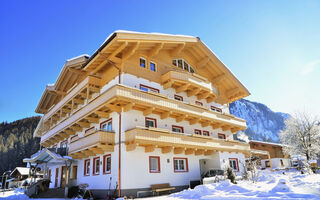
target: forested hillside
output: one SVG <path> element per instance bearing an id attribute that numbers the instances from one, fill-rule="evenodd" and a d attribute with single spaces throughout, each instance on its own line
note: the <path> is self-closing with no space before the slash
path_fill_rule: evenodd
<path id="1" fill-rule="evenodd" d="M 18 166 L 24 166 L 27 164 L 22 162 L 23 158 L 29 157 L 33 154 L 39 150 L 39 138 L 33 138 L 33 133 L 41 117 L 29 117 L 31 118 L 26 118 L 9 123 L 5 122 L 0 123 L 0 174 L 7 170 L 12 170 Z"/>

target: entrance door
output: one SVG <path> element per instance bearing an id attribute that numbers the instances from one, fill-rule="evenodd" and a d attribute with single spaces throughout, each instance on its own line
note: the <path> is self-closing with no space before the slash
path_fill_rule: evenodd
<path id="1" fill-rule="evenodd" d="M 63 188 L 64 188 L 66 183 L 66 167 L 64 166 L 62 166 L 61 177 L 60 184 L 61 182 L 60 187 Z"/>
<path id="2" fill-rule="evenodd" d="M 77 166 L 73 166 L 72 177 L 72 179 L 77 179 Z"/>
<path id="3" fill-rule="evenodd" d="M 55 183 L 54 187 L 56 188 L 58 185 L 58 180 L 59 168 L 56 168 L 55 177 Z"/>

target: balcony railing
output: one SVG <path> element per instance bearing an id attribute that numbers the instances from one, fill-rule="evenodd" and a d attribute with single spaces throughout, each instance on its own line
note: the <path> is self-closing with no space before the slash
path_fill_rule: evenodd
<path id="1" fill-rule="evenodd" d="M 69 116 L 71 112 L 72 113 L 74 108 L 78 107 L 79 104 L 84 103 L 91 97 L 93 93 L 99 92 L 101 85 L 101 79 L 93 76 L 88 76 L 88 77 L 68 91 L 68 93 L 54 106 L 43 116 L 43 120 L 47 123 L 50 122 L 52 127 L 53 124 L 51 122 L 56 122 L 62 119 L 64 115 L 65 116 Z"/>
<path id="2" fill-rule="evenodd" d="M 109 132 L 101 130 L 94 130 L 89 132 L 88 132 L 82 137 L 76 136 L 72 137 L 70 142 L 69 149 L 69 155 L 76 158 L 81 158 L 90 156 L 98 154 L 102 154 L 106 152 L 113 152 L 114 150 L 115 138 L 115 133 L 113 132 Z"/>
<path id="3" fill-rule="evenodd" d="M 165 74 L 161 76 L 161 83 L 165 89 L 170 87 L 175 88 L 175 89 L 177 93 L 182 92 L 186 92 L 188 96 L 197 96 L 198 100 L 205 99 L 206 99 L 208 103 L 212 102 L 218 95 L 218 90 L 212 86 L 212 83 L 210 82 L 205 78 L 200 76 L 200 75 L 179 71 L 170 71 Z"/>
<path id="4" fill-rule="evenodd" d="M 249 144 L 248 144 L 233 140 L 224 140 L 215 138 L 208 136 L 197 137 L 192 134 L 177 133 L 162 129 L 146 128 L 136 127 L 136 128 L 126 131 L 125 135 L 126 141 L 126 147 L 127 151 L 131 151 L 135 149 L 138 145 L 145 147 L 145 152 L 152 152 L 156 148 L 161 148 L 162 153 L 168 153 L 172 151 L 176 154 L 180 154 L 185 153 L 186 155 L 190 154 L 201 155 L 210 155 L 216 151 L 241 152 L 246 154 L 250 154 L 250 148 Z"/>

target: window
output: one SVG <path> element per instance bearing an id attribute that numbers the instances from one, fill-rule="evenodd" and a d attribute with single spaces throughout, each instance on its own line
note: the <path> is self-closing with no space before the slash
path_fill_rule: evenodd
<path id="1" fill-rule="evenodd" d="M 61 141 L 60 147 L 63 148 L 67 148 L 67 140 L 66 140 L 62 142 Z"/>
<path id="2" fill-rule="evenodd" d="M 188 172 L 188 162 L 187 158 L 173 158 L 174 170 L 174 172 Z"/>
<path id="3" fill-rule="evenodd" d="M 156 63 L 152 62 L 150 62 L 150 69 L 151 71 L 155 71 L 155 73 L 157 69 L 156 68 Z"/>
<path id="4" fill-rule="evenodd" d="M 267 159 L 267 161 L 265 161 L 265 165 L 266 167 L 270 167 L 270 163 Z"/>
<path id="5" fill-rule="evenodd" d="M 203 106 L 203 103 L 199 101 L 195 101 L 195 104 L 201 106 Z"/>
<path id="6" fill-rule="evenodd" d="M 144 58 L 140 58 L 140 67 L 146 68 L 146 60 Z"/>
<path id="7" fill-rule="evenodd" d="M 184 132 L 184 128 L 179 126 L 173 125 L 172 126 L 172 131 L 174 132 L 183 133 Z"/>
<path id="8" fill-rule="evenodd" d="M 90 159 L 88 159 L 84 161 L 84 176 L 89 176 L 90 174 Z"/>
<path id="9" fill-rule="evenodd" d="M 203 135 L 206 136 L 210 136 L 210 135 L 209 131 L 203 131 Z"/>
<path id="10" fill-rule="evenodd" d="M 158 93 L 160 92 L 159 89 L 154 88 L 144 85 L 140 84 L 140 90 L 146 91 L 146 92 L 150 91 Z"/>
<path id="11" fill-rule="evenodd" d="M 183 97 L 178 95 L 174 95 L 174 99 L 179 101 L 183 101 Z"/>
<path id="12" fill-rule="evenodd" d="M 230 167 L 234 170 L 232 171 L 239 171 L 238 160 L 237 158 L 229 158 L 229 163 Z"/>
<path id="13" fill-rule="evenodd" d="M 157 126 L 157 124 L 156 119 L 152 118 L 150 118 L 146 117 L 145 120 L 145 125 L 147 128 L 152 127 L 156 128 Z"/>
<path id="14" fill-rule="evenodd" d="M 100 123 L 100 129 L 108 132 L 112 132 L 112 119 L 113 118 L 109 119 Z"/>
<path id="15" fill-rule="evenodd" d="M 103 173 L 106 174 L 110 174 L 111 172 L 111 154 L 107 154 L 109 155 L 105 155 L 103 158 Z"/>
<path id="16" fill-rule="evenodd" d="M 222 113 L 222 109 L 215 107 L 216 106 L 211 106 L 211 110 L 214 111 Z"/>
<path id="17" fill-rule="evenodd" d="M 196 129 L 195 128 L 194 133 L 198 135 L 202 135 L 202 134 L 201 130 Z"/>
<path id="18" fill-rule="evenodd" d="M 149 159 L 149 172 L 152 173 L 160 173 L 160 157 L 158 156 L 150 156 Z"/>
<path id="19" fill-rule="evenodd" d="M 97 157 L 93 159 L 93 175 L 97 175 L 100 174 L 100 157 Z"/>
<path id="20" fill-rule="evenodd" d="M 226 139 L 226 135 L 221 133 L 218 133 L 218 139 Z"/>
<path id="21" fill-rule="evenodd" d="M 187 72 L 193 73 L 195 72 L 194 68 L 187 63 L 184 59 L 173 59 L 172 62 L 173 65 L 184 70 L 189 71 Z"/>

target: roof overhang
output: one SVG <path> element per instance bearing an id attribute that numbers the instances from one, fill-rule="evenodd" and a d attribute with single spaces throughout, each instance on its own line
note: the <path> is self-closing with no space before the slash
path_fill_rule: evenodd
<path id="1" fill-rule="evenodd" d="M 53 161 L 57 163 L 63 163 L 66 161 L 71 160 L 73 159 L 69 157 L 65 157 L 55 153 L 50 150 L 45 148 L 45 149 L 42 150 L 31 156 L 31 158 L 27 158 L 23 159 L 23 162 L 28 163 L 39 163 L 37 164 L 43 163 L 47 163 Z"/>

